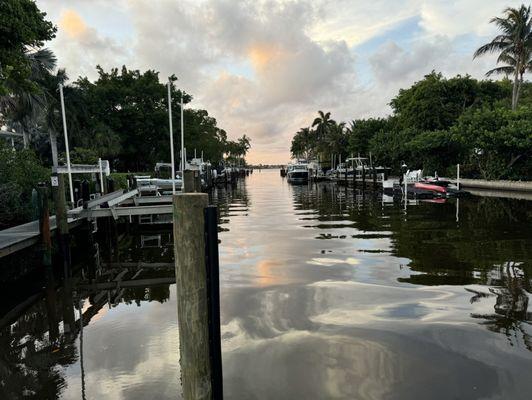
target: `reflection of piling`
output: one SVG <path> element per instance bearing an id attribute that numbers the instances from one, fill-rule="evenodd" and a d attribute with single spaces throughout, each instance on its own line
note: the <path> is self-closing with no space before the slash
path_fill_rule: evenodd
<path id="1" fill-rule="evenodd" d="M 207 278 L 205 259 L 204 211 L 208 204 L 208 195 L 201 193 L 182 194 L 173 197 L 174 219 L 174 237 L 177 295 L 178 319 L 180 346 L 181 377 L 184 399 L 212 399 L 212 367 L 209 355 L 210 351 L 208 319 Z"/>

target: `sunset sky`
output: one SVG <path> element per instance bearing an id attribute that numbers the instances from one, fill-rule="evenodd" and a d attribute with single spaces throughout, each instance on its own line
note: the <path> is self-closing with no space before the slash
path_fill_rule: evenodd
<path id="1" fill-rule="evenodd" d="M 195 97 L 191 106 L 205 108 L 233 138 L 245 134 L 251 137 L 253 146 L 247 160 L 253 163 L 284 163 L 288 161 L 291 138 L 298 128 L 309 125 L 318 110 L 331 111 L 335 120 L 385 116 L 390 113 L 389 102 L 401 87 L 407 87 L 434 69 L 448 76 L 460 73 L 480 77 L 494 65 L 494 56 L 472 60 L 472 53 L 481 44 L 491 39 L 495 32 L 489 21 L 491 17 L 499 15 L 506 6 L 519 6 L 521 2 L 505 0 L 372 0 L 286 1 L 178 0 L 38 0 L 37 4 L 59 28 L 57 36 L 49 45 L 57 55 L 60 67 L 66 68 L 71 80 L 80 75 L 95 78 L 97 64 L 107 69 L 125 64 L 132 69 L 160 71 L 161 80 L 172 74 L 179 76 L 178 84 Z"/>

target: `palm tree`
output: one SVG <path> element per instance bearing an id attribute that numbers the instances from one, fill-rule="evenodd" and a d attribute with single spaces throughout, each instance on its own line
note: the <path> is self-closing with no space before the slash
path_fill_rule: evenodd
<path id="1" fill-rule="evenodd" d="M 480 47 L 474 54 L 474 58 L 478 57 L 487 53 L 491 53 L 500 52 L 497 62 L 506 64 L 495 68 L 487 72 L 487 76 L 497 73 L 510 74 L 514 75 L 512 99 L 512 110 L 516 109 L 524 73 L 531 69 L 532 39 L 532 31 L 531 8 L 521 5 L 520 9 L 514 8 L 508 8 L 504 10 L 504 17 L 495 17 L 489 22 L 495 24 L 503 32 L 492 39 L 492 41 Z"/>
<path id="2" fill-rule="evenodd" d="M 345 155 L 347 146 L 347 139 L 345 123 L 341 121 L 341 123 L 330 126 L 326 138 L 326 144 L 328 148 L 328 152 L 335 154 L 341 154 Z"/>
<path id="3" fill-rule="evenodd" d="M 293 138 L 291 146 L 291 150 L 292 156 L 297 158 L 302 157 L 308 160 L 313 157 L 315 144 L 313 136 L 315 132 L 309 128 L 305 127 L 300 129 Z"/>
<path id="4" fill-rule="evenodd" d="M 45 111 L 48 104 L 48 94 L 45 87 L 45 82 L 49 75 L 56 65 L 56 58 L 52 51 L 48 49 L 40 49 L 33 52 L 27 52 L 25 55 L 31 72 L 29 78 L 33 86 L 30 91 L 20 86 L 14 81 L 7 81 L 5 85 L 10 93 L 0 97 L 0 111 L 6 119 L 5 124 L 24 134 L 26 143 L 28 140 L 28 136 L 35 131 L 40 119 Z"/>
<path id="5" fill-rule="evenodd" d="M 312 127 L 316 127 L 315 131 L 316 131 L 318 142 L 324 139 L 326 135 L 328 130 L 336 124 L 336 122 L 330 118 L 331 112 L 324 113 L 320 110 L 318 112 L 319 116 L 315 118 L 312 124 Z"/>
<path id="6" fill-rule="evenodd" d="M 325 143 L 328 132 L 336 125 L 336 121 L 330 119 L 331 112 L 324 113 L 321 110 L 317 112 L 319 116 L 315 118 L 312 124 L 312 127 L 315 127 L 316 139 L 316 151 L 321 155 L 320 159 L 324 160 L 324 155 L 329 153 L 326 147 L 326 143 Z"/>

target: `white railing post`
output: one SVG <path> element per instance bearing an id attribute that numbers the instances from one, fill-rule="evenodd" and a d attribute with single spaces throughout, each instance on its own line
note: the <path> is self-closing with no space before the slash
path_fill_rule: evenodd
<path id="1" fill-rule="evenodd" d="M 71 168 L 69 149 L 69 145 L 67 128 L 66 121 L 65 107 L 64 102 L 63 85 L 59 84 L 60 97 L 62 113 L 62 118 L 64 130 L 65 144 L 67 163 L 67 168 L 69 180 L 70 196 L 71 203 L 74 204 L 74 199 L 72 179 Z"/>

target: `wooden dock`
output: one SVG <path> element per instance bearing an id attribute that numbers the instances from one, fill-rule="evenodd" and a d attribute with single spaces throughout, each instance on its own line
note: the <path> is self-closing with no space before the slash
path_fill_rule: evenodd
<path id="1" fill-rule="evenodd" d="M 85 220 L 90 220 L 105 217 L 112 217 L 115 219 L 122 217 L 172 214 L 172 196 L 141 196 L 138 189 L 128 191 L 118 190 L 85 203 L 83 207 L 78 207 L 68 211 L 68 221 L 69 227 L 73 228 L 79 225 Z M 39 225 L 39 221 L 37 220 L 28 223 L 0 231 L 0 258 L 38 243 L 40 239 Z M 54 231 L 57 227 L 55 216 L 50 216 L 50 230 Z"/>
<path id="2" fill-rule="evenodd" d="M 39 241 L 40 234 L 39 229 L 39 221 L 38 220 L 0 231 L 0 258 L 35 244 Z M 80 225 L 82 221 L 82 218 L 70 217 L 68 219 L 69 227 L 74 227 Z M 57 228 L 55 215 L 50 218 L 50 230 L 53 231 Z"/>

